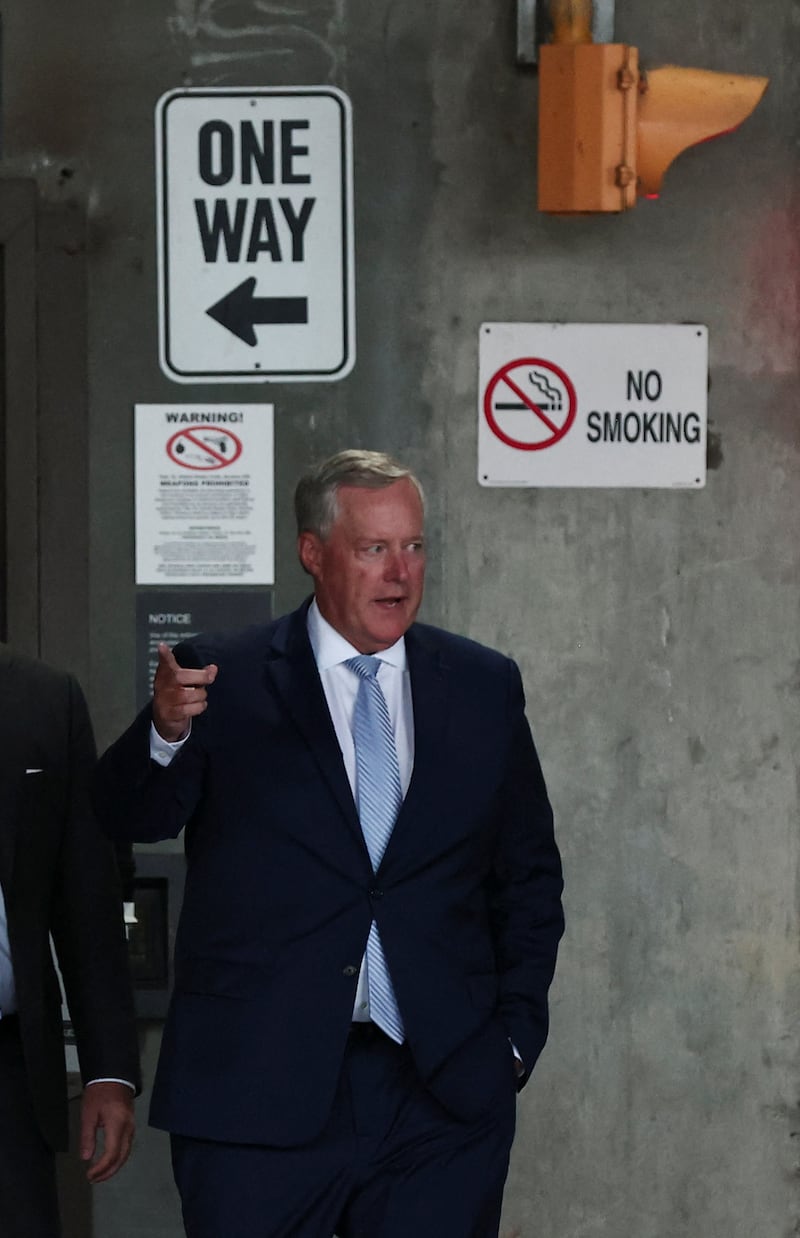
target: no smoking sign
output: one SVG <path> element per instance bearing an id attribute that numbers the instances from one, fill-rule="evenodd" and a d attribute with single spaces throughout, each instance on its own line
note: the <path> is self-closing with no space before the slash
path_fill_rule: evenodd
<path id="1" fill-rule="evenodd" d="M 485 486 L 582 487 L 701 487 L 705 484 L 708 365 L 708 330 L 702 324 L 638 324 L 504 323 L 482 323 L 479 338 L 478 445 L 478 481 Z"/>
<path id="2" fill-rule="evenodd" d="M 509 362 L 495 373 L 486 388 L 483 407 L 485 418 L 491 430 L 500 441 L 517 450 L 538 451 L 552 446 L 566 434 L 574 422 L 577 404 L 574 386 L 566 373 L 553 363 L 539 358 L 529 357 Z"/>

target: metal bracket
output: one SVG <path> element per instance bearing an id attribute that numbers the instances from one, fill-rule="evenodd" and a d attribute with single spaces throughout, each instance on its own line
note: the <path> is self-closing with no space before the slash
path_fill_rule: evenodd
<path id="1" fill-rule="evenodd" d="M 538 45 L 537 28 L 538 7 L 537 0 L 517 0 L 517 40 L 516 61 L 519 66 L 528 66 L 537 64 Z"/>
<path id="2" fill-rule="evenodd" d="M 519 66 L 535 66 L 538 62 L 538 50 L 540 43 L 549 41 L 549 16 L 547 0 L 517 0 L 517 44 L 516 61 Z M 609 43 L 614 41 L 615 0 L 593 0 L 592 36 L 595 43 Z"/>

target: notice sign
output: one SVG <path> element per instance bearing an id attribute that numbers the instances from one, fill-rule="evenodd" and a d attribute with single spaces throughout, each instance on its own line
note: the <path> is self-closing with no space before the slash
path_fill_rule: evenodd
<path id="1" fill-rule="evenodd" d="M 158 644 L 163 641 L 172 648 L 181 641 L 189 640 L 201 632 L 225 633 L 259 623 L 267 623 L 271 617 L 271 591 L 242 589 L 210 591 L 195 589 L 140 590 L 136 597 L 137 663 L 136 681 L 137 708 L 141 709 L 150 700 L 154 675 L 158 661 Z"/>
<path id="2" fill-rule="evenodd" d="M 707 327 L 697 325 L 549 324 L 483 323 L 479 338 L 478 479 L 486 486 L 589 487 L 703 487 L 706 477 Z"/>
<path id="3" fill-rule="evenodd" d="M 354 308 L 352 130 L 350 99 L 334 87 L 250 89 L 195 88 L 171 91 L 157 104 L 156 131 L 160 335 L 160 362 L 167 376 L 179 382 L 331 381 L 346 376 L 355 361 Z"/>
<path id="4" fill-rule="evenodd" d="M 273 405 L 210 406 L 153 404 L 135 407 L 136 517 L 136 584 L 265 585 L 274 582 L 274 526 Z"/>

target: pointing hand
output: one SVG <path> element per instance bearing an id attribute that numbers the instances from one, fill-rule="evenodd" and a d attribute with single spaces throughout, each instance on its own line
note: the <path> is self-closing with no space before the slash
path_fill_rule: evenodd
<path id="1" fill-rule="evenodd" d="M 169 647 L 164 643 L 158 645 L 158 665 L 154 681 L 152 710 L 154 725 L 159 735 L 169 742 L 176 742 L 186 737 L 189 733 L 191 718 L 204 712 L 207 707 L 207 685 L 213 683 L 219 670 L 215 664 L 210 664 L 200 669 L 188 669 L 180 666 Z"/>

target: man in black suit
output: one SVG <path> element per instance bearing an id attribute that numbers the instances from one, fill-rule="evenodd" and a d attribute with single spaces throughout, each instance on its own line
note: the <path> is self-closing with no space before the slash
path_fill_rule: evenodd
<path id="1" fill-rule="evenodd" d="M 425 560 L 421 488 L 408 470 L 378 452 L 342 452 L 303 477 L 296 493 L 299 557 L 314 581 L 315 597 L 289 616 L 227 638 L 202 637 L 160 655 L 153 702 L 99 762 L 96 803 L 105 827 L 118 839 L 157 840 L 186 831 L 187 879 L 176 950 L 175 987 L 154 1088 L 151 1121 L 171 1132 L 174 1167 L 189 1238 L 415 1238 L 496 1238 L 513 1129 L 516 1091 L 526 1082 L 548 1034 L 547 996 L 562 928 L 560 865 L 544 783 L 527 722 L 519 670 L 508 657 L 415 621 L 422 595 Z"/>
<path id="2" fill-rule="evenodd" d="M 87 1177 L 92 1184 L 109 1178 L 126 1161 L 134 1132 L 133 1097 L 139 1085 L 138 1053 L 118 879 L 113 853 L 92 816 L 88 795 L 95 754 L 90 720 L 81 691 L 73 678 L 0 646 L 0 731 L 2 735 L 2 813 L 0 817 L 0 1233 L 5 1238 L 56 1238 L 60 1232 L 54 1154 L 67 1144 L 66 1078 L 60 991 L 49 942 L 52 934 L 75 1032 L 84 1088 L 81 1111 L 80 1157 L 88 1163 Z"/>

